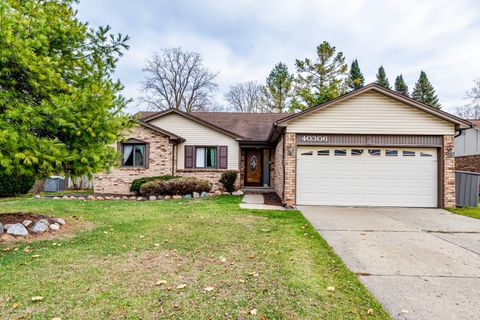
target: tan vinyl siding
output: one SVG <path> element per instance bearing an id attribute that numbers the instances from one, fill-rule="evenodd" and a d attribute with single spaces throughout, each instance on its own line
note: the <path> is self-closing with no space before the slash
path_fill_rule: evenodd
<path id="1" fill-rule="evenodd" d="M 454 134 L 455 129 L 454 125 L 448 122 L 380 94 L 372 92 L 367 92 L 325 108 L 290 121 L 287 127 L 287 132 L 322 133 L 365 134 L 369 134 L 430 135 L 449 135 Z"/>
<path id="2" fill-rule="evenodd" d="M 185 142 L 178 145 L 178 156 L 177 167 L 179 170 L 184 169 L 184 157 L 185 145 L 214 146 L 228 146 L 228 169 L 239 170 L 238 160 L 239 162 L 239 145 L 236 140 L 226 135 L 180 115 L 171 113 L 148 122 L 163 129 L 176 134 L 187 140 Z"/>

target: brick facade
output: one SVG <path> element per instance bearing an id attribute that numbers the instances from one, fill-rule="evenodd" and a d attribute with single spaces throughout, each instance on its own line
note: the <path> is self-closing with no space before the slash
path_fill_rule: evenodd
<path id="1" fill-rule="evenodd" d="M 184 177 L 193 177 L 208 180 L 212 185 L 212 191 L 220 190 L 221 191 L 225 191 L 222 185 L 219 181 L 223 172 L 227 170 L 211 169 L 180 169 L 182 170 L 177 170 L 176 175 Z M 240 173 L 238 173 L 236 183 L 236 189 L 240 189 Z"/>
<path id="2" fill-rule="evenodd" d="M 285 133 L 284 137 L 285 141 L 284 167 L 284 173 L 285 177 L 284 182 L 284 203 L 288 205 L 295 205 L 296 199 L 296 149 L 296 133 Z"/>
<path id="3" fill-rule="evenodd" d="M 284 166 L 283 149 L 284 137 L 280 138 L 275 147 L 273 158 L 273 168 L 274 172 L 272 174 L 272 184 L 273 188 L 279 197 L 283 200 L 283 190 L 284 186 L 283 182 L 284 176 Z"/>
<path id="4" fill-rule="evenodd" d="M 449 157 L 449 150 L 454 151 L 454 135 L 447 135 L 443 137 L 442 155 L 441 155 L 442 167 L 441 165 L 442 170 L 441 174 L 443 174 L 443 186 L 440 187 L 443 191 L 443 200 L 442 207 L 447 208 L 451 208 L 455 207 L 455 157 L 451 154 Z"/>
<path id="5" fill-rule="evenodd" d="M 101 194 L 130 194 L 129 188 L 133 180 L 142 177 L 165 175 L 170 175 L 174 172 L 172 167 L 173 163 L 173 151 L 174 145 L 170 142 L 168 137 L 158 132 L 143 126 L 136 126 L 132 131 L 130 136 L 138 140 L 144 141 L 148 144 L 148 163 L 147 167 L 138 168 L 120 167 L 111 169 L 109 172 L 94 175 L 94 192 Z"/>
<path id="6" fill-rule="evenodd" d="M 463 171 L 475 172 L 480 173 L 480 155 L 471 155 L 467 156 L 463 156 L 457 157 L 455 159 L 455 166 L 456 170 Z"/>

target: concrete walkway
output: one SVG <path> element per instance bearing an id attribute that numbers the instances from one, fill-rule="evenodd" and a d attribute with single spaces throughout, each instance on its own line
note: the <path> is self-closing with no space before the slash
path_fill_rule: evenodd
<path id="1" fill-rule="evenodd" d="M 480 220 L 453 214 L 440 209 L 386 208 L 352 208 L 307 206 L 298 208 L 326 240 L 345 263 L 377 298 L 395 319 L 449 319 L 480 319 Z"/>
<path id="2" fill-rule="evenodd" d="M 269 205 L 264 204 L 264 201 L 263 194 L 245 194 L 241 203 L 240 202 L 240 207 L 244 209 L 248 209 L 269 210 L 285 210 L 285 208 L 281 206 Z"/>

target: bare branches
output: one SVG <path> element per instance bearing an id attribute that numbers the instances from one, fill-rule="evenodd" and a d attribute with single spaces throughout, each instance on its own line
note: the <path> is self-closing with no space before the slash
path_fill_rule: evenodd
<path id="1" fill-rule="evenodd" d="M 148 104 L 154 109 L 162 110 L 172 108 L 184 111 L 198 111 L 207 110 L 211 104 L 211 98 L 217 87 L 214 81 L 218 73 L 213 73 L 203 66 L 201 56 L 195 52 L 185 52 L 180 48 L 163 49 L 160 53 L 156 53 L 147 61 L 143 71 L 147 74 L 142 84 L 143 97 L 141 99 Z"/>
<path id="2" fill-rule="evenodd" d="M 456 114 L 461 117 L 467 119 L 480 119 L 480 78 L 478 78 L 473 81 L 474 85 L 472 89 L 468 90 L 466 93 L 465 99 L 469 99 L 471 101 L 467 104 L 456 108 Z"/>
<path id="3" fill-rule="evenodd" d="M 266 100 L 264 87 L 260 85 L 255 81 L 248 81 L 241 83 L 237 83 L 231 86 L 229 90 L 225 95 L 225 98 L 235 112 L 272 112 L 268 105 Z"/>

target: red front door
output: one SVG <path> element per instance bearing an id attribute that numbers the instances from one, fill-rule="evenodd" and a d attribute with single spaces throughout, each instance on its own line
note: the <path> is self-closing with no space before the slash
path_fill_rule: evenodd
<path id="1" fill-rule="evenodd" d="M 245 171 L 245 186 L 262 186 L 262 150 L 251 150 L 247 149 L 245 152 L 246 161 L 245 162 L 246 166 Z"/>

